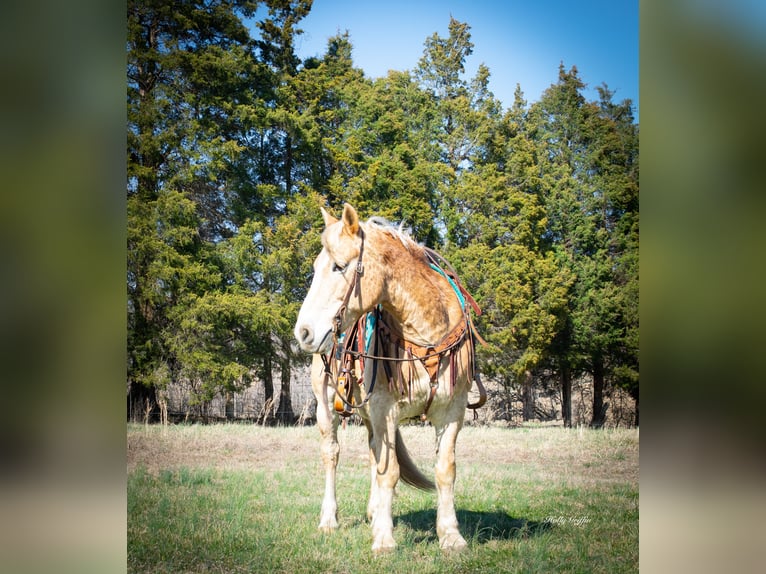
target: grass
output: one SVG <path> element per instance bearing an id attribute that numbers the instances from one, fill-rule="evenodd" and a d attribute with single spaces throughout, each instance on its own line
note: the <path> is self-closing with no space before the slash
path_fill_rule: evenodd
<path id="1" fill-rule="evenodd" d="M 168 427 L 128 425 L 128 572 L 169 572 L 369 573 L 542 572 L 638 572 L 638 430 L 466 427 L 458 438 L 456 504 L 461 530 L 470 547 L 459 555 L 445 555 L 439 550 L 435 530 L 435 495 L 400 486 L 394 501 L 396 552 L 375 558 L 371 552 L 371 532 L 365 517 L 368 489 L 366 431 L 356 426 L 340 431 L 341 459 L 338 471 L 339 530 L 329 535 L 317 531 L 324 479 L 316 428 L 267 428 L 250 425 L 174 426 Z M 433 462 L 433 431 L 415 426 L 403 427 L 403 437 L 413 457 L 425 471 Z"/>

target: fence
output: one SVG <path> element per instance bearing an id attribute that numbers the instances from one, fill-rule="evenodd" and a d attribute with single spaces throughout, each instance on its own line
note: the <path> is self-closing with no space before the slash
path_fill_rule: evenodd
<path id="1" fill-rule="evenodd" d="M 195 421 L 249 421 L 260 423 L 275 420 L 279 407 L 280 388 L 276 376 L 273 401 L 266 401 L 263 381 L 258 381 L 241 392 L 216 395 L 212 400 L 205 402 L 195 401 L 192 386 L 184 383 L 170 384 L 167 389 L 158 393 L 159 417 L 172 422 Z M 467 410 L 466 424 L 497 424 L 515 426 L 524 421 L 524 402 L 520 390 L 512 388 L 508 389 L 490 380 L 484 380 L 488 396 L 486 404 L 477 411 Z M 294 368 L 291 380 L 291 406 L 299 424 L 312 424 L 315 420 L 316 400 L 311 389 L 309 366 Z M 562 416 L 560 389 L 553 383 L 533 385 L 530 391 L 534 406 L 527 410 L 531 420 L 546 423 L 561 424 Z M 631 427 L 635 420 L 635 402 L 628 393 L 620 389 L 608 388 L 605 393 L 604 401 L 607 405 L 605 427 Z M 591 419 L 593 390 L 592 381 L 585 377 L 572 382 L 572 424 L 576 426 L 589 424 Z M 158 419 L 158 412 L 147 413 L 143 405 L 134 405 L 129 418 L 136 420 Z M 478 396 L 474 389 L 468 401 L 473 402 Z M 352 422 L 358 422 L 354 416 Z"/>

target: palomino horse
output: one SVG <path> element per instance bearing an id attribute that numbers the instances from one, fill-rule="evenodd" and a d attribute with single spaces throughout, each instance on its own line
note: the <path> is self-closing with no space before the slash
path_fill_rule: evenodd
<path id="1" fill-rule="evenodd" d="M 302 350 L 313 354 L 312 386 L 317 399 L 317 420 L 322 438 L 321 451 L 327 477 L 319 527 L 327 531 L 337 529 L 335 475 L 339 452 L 337 440 L 338 411 L 347 415 L 355 408 L 368 428 L 372 481 L 367 513 L 372 525 L 374 553 L 394 549 L 392 509 L 393 492 L 399 478 L 417 488 L 433 489 L 433 483 L 423 476 L 411 460 L 397 428 L 399 421 L 419 416 L 430 421 L 436 430 L 437 532 L 441 549 L 463 549 L 467 543 L 460 534 L 454 506 L 455 446 L 467 405 L 467 394 L 475 377 L 481 392 L 480 401 L 468 407 L 479 408 L 487 396 L 474 370 L 474 331 L 465 301 L 479 311 L 473 300 L 461 286 L 445 260 L 378 217 L 361 223 L 354 208 L 346 204 L 340 221 L 322 209 L 325 225 L 322 235 L 323 248 L 315 260 L 313 281 L 301 308 L 294 331 Z"/>

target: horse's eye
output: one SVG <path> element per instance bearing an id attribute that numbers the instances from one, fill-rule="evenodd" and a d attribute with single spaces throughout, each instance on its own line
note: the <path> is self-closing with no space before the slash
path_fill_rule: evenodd
<path id="1" fill-rule="evenodd" d="M 346 270 L 347 266 L 347 264 L 343 265 L 340 265 L 334 262 L 333 261 L 332 270 L 334 272 L 338 272 L 342 273 Z"/>

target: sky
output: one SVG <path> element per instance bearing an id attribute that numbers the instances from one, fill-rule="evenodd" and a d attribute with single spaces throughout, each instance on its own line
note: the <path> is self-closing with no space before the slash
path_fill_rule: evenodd
<path id="1" fill-rule="evenodd" d="M 596 88 L 604 83 L 614 92 L 613 100 L 618 103 L 627 98 L 632 100 L 637 121 L 639 104 L 639 25 L 638 0 L 314 0 L 310 13 L 297 26 L 305 31 L 297 38 L 296 51 L 300 59 L 324 55 L 329 37 L 348 30 L 353 47 L 353 62 L 371 78 L 385 76 L 389 70 L 413 70 L 422 56 L 425 40 L 435 33 L 447 38 L 450 16 L 469 25 L 474 49 L 466 61 L 466 79 L 472 78 L 480 64 L 484 63 L 490 70 L 490 89 L 506 108 L 512 106 L 516 84 L 520 85 L 526 100 L 530 103 L 538 100 L 545 89 L 557 81 L 559 65 L 562 61 L 566 69 L 576 66 L 581 79 L 586 83 L 585 97 L 590 100 L 598 100 Z"/>

